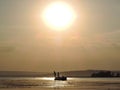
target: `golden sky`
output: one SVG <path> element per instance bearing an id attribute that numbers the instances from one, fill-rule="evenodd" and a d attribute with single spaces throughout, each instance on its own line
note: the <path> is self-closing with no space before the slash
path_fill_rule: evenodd
<path id="1" fill-rule="evenodd" d="M 91 69 L 100 69 L 115 70 L 119 70 L 120 66 L 120 37 L 120 1 L 118 0 L 57 0 L 58 1 L 62 1 L 68 4 L 73 9 L 77 16 L 76 20 L 65 30 L 61 31 L 56 31 L 49 27 L 45 25 L 41 17 L 43 10 L 51 3 L 57 1 L 55 0 L 0 0 L 0 70 L 4 71 L 50 71 L 57 70 L 59 71 Z"/>

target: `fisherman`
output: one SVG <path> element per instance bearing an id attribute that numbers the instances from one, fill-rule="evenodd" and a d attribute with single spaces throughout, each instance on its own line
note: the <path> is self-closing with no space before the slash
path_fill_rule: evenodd
<path id="1" fill-rule="evenodd" d="M 57 77 L 60 77 L 59 71 L 57 74 Z"/>
<path id="2" fill-rule="evenodd" d="M 54 77 L 56 77 L 56 72 L 54 70 Z"/>

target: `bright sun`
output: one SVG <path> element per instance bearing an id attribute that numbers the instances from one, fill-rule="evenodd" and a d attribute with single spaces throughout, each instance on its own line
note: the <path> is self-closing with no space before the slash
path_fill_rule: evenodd
<path id="1" fill-rule="evenodd" d="M 67 3 L 61 2 L 55 2 L 53 3 L 52 3 L 46 7 L 46 8 L 43 13 L 43 18 L 45 22 L 45 24 L 46 24 L 52 28 L 56 30 L 62 30 L 70 26 L 74 20 L 75 18 L 75 14 L 73 10 Z"/>

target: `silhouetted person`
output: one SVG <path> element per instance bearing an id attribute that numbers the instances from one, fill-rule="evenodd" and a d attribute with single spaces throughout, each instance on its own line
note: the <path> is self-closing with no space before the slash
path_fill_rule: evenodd
<path id="1" fill-rule="evenodd" d="M 59 71 L 57 74 L 58 77 L 60 77 Z"/>
<path id="2" fill-rule="evenodd" d="M 56 77 L 56 72 L 54 70 L 54 77 Z"/>

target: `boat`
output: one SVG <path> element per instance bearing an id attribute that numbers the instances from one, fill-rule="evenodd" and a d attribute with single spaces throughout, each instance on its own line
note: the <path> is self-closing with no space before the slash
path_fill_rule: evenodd
<path id="1" fill-rule="evenodd" d="M 63 76 L 61 77 L 55 77 L 54 81 L 55 80 L 60 80 L 64 81 L 67 80 L 67 77 Z"/>
<path id="2" fill-rule="evenodd" d="M 56 73 L 54 70 L 54 78 L 55 76 L 54 80 L 58 80 L 65 81 L 67 80 L 67 77 L 63 76 L 62 75 L 61 77 L 59 72 Z"/>

